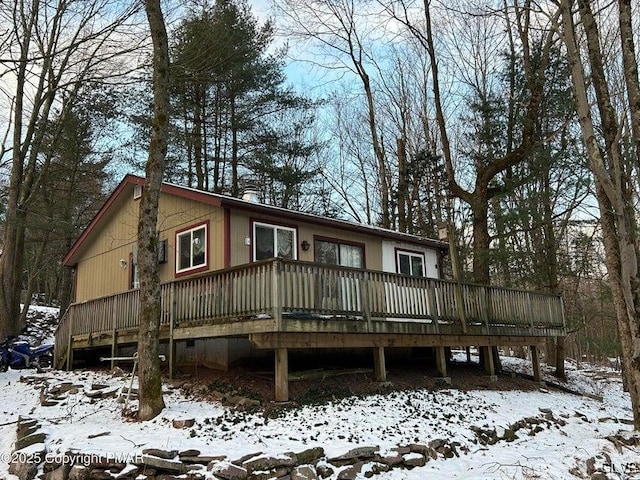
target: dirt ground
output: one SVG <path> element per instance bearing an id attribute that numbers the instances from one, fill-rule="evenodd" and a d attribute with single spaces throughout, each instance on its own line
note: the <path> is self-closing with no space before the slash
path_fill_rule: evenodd
<path id="1" fill-rule="evenodd" d="M 477 363 L 448 362 L 448 374 L 451 380 L 451 385 L 444 384 L 436 371 L 434 359 L 428 353 L 423 356 L 414 354 L 404 357 L 387 359 L 387 382 L 382 383 L 374 381 L 371 356 L 290 355 L 290 368 L 289 394 L 291 403 L 298 404 L 320 403 L 353 395 L 365 395 L 395 390 L 454 388 L 464 390 L 520 390 L 527 391 L 539 388 L 539 384 L 522 377 L 502 372 L 494 382 Z M 173 383 L 187 393 L 199 398 L 220 400 L 221 395 L 247 398 L 260 401 L 263 406 L 271 403 L 274 398 L 273 358 L 264 358 L 242 365 L 236 366 L 226 371 L 215 370 L 200 366 L 184 367 L 178 370 Z"/>

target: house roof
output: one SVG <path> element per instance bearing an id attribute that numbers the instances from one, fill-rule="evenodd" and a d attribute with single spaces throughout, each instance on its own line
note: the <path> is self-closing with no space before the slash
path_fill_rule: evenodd
<path id="1" fill-rule="evenodd" d="M 275 216 L 289 220 L 298 221 L 360 233 L 397 241 L 401 241 L 443 250 L 448 249 L 448 243 L 442 241 L 399 232 L 392 230 L 345 220 L 335 219 L 254 202 L 225 195 L 207 192 L 170 183 L 164 182 L 162 186 L 162 192 L 168 194 L 224 208 L 243 210 Z M 65 266 L 74 266 L 77 262 L 83 246 L 99 228 L 102 222 L 117 210 L 119 204 L 129 197 L 123 194 L 127 188 L 144 184 L 145 178 L 134 175 L 128 173 L 108 198 L 104 204 L 71 248 L 63 262 Z"/>

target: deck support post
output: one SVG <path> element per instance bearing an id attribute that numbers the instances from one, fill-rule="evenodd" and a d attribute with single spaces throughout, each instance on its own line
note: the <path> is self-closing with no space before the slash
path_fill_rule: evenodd
<path id="1" fill-rule="evenodd" d="M 465 348 L 466 352 L 466 361 L 467 363 L 471 363 L 472 359 L 471 358 L 471 348 L 470 346 L 466 346 Z"/>
<path id="2" fill-rule="evenodd" d="M 112 334 L 111 357 L 110 368 L 112 371 L 115 367 L 115 358 L 117 355 L 117 308 L 115 308 L 112 313 Z"/>
<path id="3" fill-rule="evenodd" d="M 66 371 L 70 371 L 73 366 L 73 343 L 74 321 L 74 317 L 73 312 L 67 312 L 70 316 L 68 321 L 69 325 L 67 348 L 66 367 Z"/>
<path id="4" fill-rule="evenodd" d="M 173 380 L 174 376 L 175 364 L 175 353 L 176 353 L 174 337 L 175 319 L 175 284 L 172 283 L 171 285 L 169 301 L 169 322 L 170 320 L 169 329 L 168 355 L 169 361 L 169 379 Z"/>
<path id="5" fill-rule="evenodd" d="M 288 381 L 288 350 L 285 348 L 277 348 L 275 351 L 275 401 L 280 402 L 286 402 L 289 400 Z"/>
<path id="6" fill-rule="evenodd" d="M 447 373 L 447 357 L 445 347 L 439 346 L 435 347 L 436 359 L 436 364 L 437 370 L 440 376 L 440 381 L 450 385 L 451 380 Z"/>
<path id="7" fill-rule="evenodd" d="M 539 351 L 537 345 L 531 345 L 530 347 L 532 359 L 533 374 L 533 378 L 535 382 L 541 382 L 542 378 L 540 366 Z"/>
<path id="8" fill-rule="evenodd" d="M 386 371 L 386 366 L 385 351 L 384 347 L 374 347 L 373 351 L 374 355 L 374 372 L 375 380 L 379 382 L 387 382 Z"/>
<path id="9" fill-rule="evenodd" d="M 565 337 L 559 335 L 556 339 L 556 357 L 555 376 L 562 379 L 566 377 L 564 361 L 565 361 Z"/>
<path id="10" fill-rule="evenodd" d="M 484 368 L 486 373 L 489 374 L 491 381 L 496 381 L 497 377 L 495 371 L 495 367 L 493 355 L 493 351 L 492 347 L 488 346 L 484 346 L 479 348 L 481 348 L 481 352 L 484 362 Z"/>
<path id="11" fill-rule="evenodd" d="M 68 349 L 67 354 L 65 370 L 67 371 L 71 371 L 73 367 L 73 346 L 72 348 L 73 343 L 72 340 L 70 340 Z"/>

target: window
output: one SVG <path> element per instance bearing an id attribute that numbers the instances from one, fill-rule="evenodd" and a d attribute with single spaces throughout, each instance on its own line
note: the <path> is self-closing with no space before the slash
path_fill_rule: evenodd
<path id="1" fill-rule="evenodd" d="M 202 268 L 207 266 L 207 225 L 204 224 L 176 233 L 176 273 L 180 273 Z"/>
<path id="2" fill-rule="evenodd" d="M 293 228 L 260 223 L 253 223 L 253 257 L 255 261 L 277 257 L 287 259 L 297 259 L 296 247 L 296 230 Z"/>
<path id="3" fill-rule="evenodd" d="M 337 240 L 319 239 L 315 239 L 315 261 L 324 264 L 335 265 L 358 268 L 364 268 L 364 247 L 361 245 L 357 245 L 342 243 Z"/>
<path id="4" fill-rule="evenodd" d="M 425 271 L 424 267 L 425 261 L 423 253 L 404 251 L 397 251 L 397 268 L 399 273 L 416 277 L 425 277 Z"/>

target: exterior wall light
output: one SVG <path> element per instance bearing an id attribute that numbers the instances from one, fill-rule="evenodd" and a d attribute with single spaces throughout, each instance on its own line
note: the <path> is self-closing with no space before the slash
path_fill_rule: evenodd
<path id="1" fill-rule="evenodd" d="M 301 247 L 303 251 L 308 251 L 310 247 L 310 243 L 306 240 L 305 240 L 301 242 Z"/>

